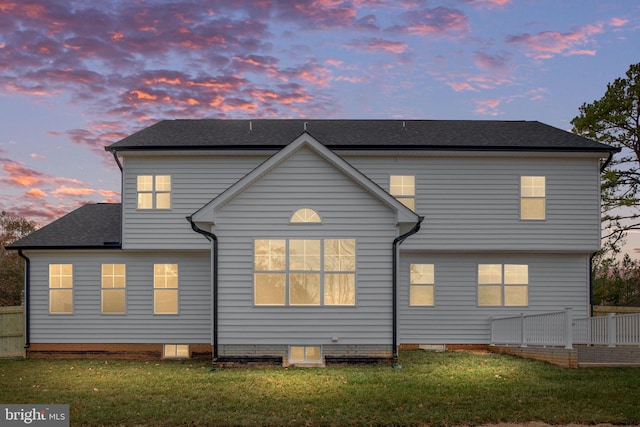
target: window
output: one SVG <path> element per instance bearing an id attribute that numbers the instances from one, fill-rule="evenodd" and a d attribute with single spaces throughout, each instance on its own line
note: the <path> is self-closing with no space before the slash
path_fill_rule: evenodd
<path id="1" fill-rule="evenodd" d="M 289 305 L 320 305 L 320 240 L 289 240 Z"/>
<path id="2" fill-rule="evenodd" d="M 528 306 L 528 265 L 503 264 L 480 264 L 478 267 L 478 306 Z"/>
<path id="3" fill-rule="evenodd" d="M 254 240 L 254 304 L 259 305 L 284 305 L 307 306 L 334 305 L 355 305 L 355 239 L 310 239 L 304 240 L 292 239 L 290 240 Z"/>
<path id="4" fill-rule="evenodd" d="M 325 305 L 355 305 L 355 271 L 356 265 L 355 240 L 347 239 L 328 239 L 324 241 L 324 299 Z"/>
<path id="5" fill-rule="evenodd" d="M 406 206 L 415 211 L 415 176 L 392 176 L 390 178 L 390 194 Z"/>
<path id="6" fill-rule="evenodd" d="M 171 209 L 171 176 L 167 175 L 139 175 L 137 178 L 137 190 L 138 194 L 137 205 L 138 209 Z"/>
<path id="7" fill-rule="evenodd" d="M 521 176 L 521 184 L 520 217 L 524 220 L 542 220 L 546 219 L 546 180 L 544 176 Z"/>
<path id="8" fill-rule="evenodd" d="M 124 314 L 126 306 L 126 268 L 125 264 L 102 264 L 101 294 L 102 306 L 102 314 Z"/>
<path id="9" fill-rule="evenodd" d="M 49 264 L 49 314 L 73 314 L 73 268 L 72 264 Z"/>
<path id="10" fill-rule="evenodd" d="M 410 306 L 434 306 L 434 264 L 410 264 Z"/>
<path id="11" fill-rule="evenodd" d="M 179 344 L 165 344 L 163 347 L 163 358 L 189 358 L 190 354 L 189 345 Z"/>
<path id="12" fill-rule="evenodd" d="M 320 346 L 290 346 L 290 353 L 289 362 L 297 362 L 320 363 L 322 360 L 322 354 Z"/>
<path id="13" fill-rule="evenodd" d="M 154 314 L 178 314 L 178 264 L 154 264 Z"/>
<path id="14" fill-rule="evenodd" d="M 292 216 L 290 220 L 291 223 L 320 223 L 321 219 L 317 212 L 312 209 L 307 208 L 303 208 L 296 211 Z"/>

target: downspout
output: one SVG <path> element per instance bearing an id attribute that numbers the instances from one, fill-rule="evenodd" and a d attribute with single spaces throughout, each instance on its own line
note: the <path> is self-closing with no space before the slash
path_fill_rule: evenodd
<path id="1" fill-rule="evenodd" d="M 216 235 L 210 232 L 200 229 L 194 222 L 191 215 L 186 219 L 190 222 L 192 230 L 202 235 L 212 243 L 212 256 L 213 260 L 212 263 L 213 267 L 212 280 L 212 292 L 213 304 L 212 315 L 213 329 L 212 333 L 213 349 L 213 363 L 217 362 L 219 357 L 218 348 L 218 239 Z"/>
<path id="2" fill-rule="evenodd" d="M 419 216 L 418 221 L 410 231 L 394 239 L 392 246 L 393 253 L 392 264 L 392 329 L 393 327 L 392 336 L 393 357 L 394 363 L 397 362 L 398 356 L 398 347 L 397 343 L 398 339 L 397 334 L 397 322 L 398 324 L 397 313 L 398 309 L 397 304 L 397 288 L 398 252 L 398 246 L 403 243 L 406 239 L 420 230 L 421 224 L 424 219 L 424 216 Z"/>
<path id="3" fill-rule="evenodd" d="M 22 250 L 18 250 L 18 255 L 25 260 L 25 279 L 24 284 L 25 288 L 24 295 L 24 329 L 25 327 L 24 334 L 25 341 L 24 348 L 29 348 L 30 344 L 30 259 L 23 254 Z"/>

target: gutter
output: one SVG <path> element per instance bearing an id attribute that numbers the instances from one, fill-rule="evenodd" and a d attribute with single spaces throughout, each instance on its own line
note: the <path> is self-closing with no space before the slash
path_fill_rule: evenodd
<path id="1" fill-rule="evenodd" d="M 213 363 L 217 363 L 219 356 L 218 347 L 218 239 L 216 235 L 210 232 L 200 229 L 193 221 L 192 216 L 185 217 L 189 222 L 193 231 L 202 235 L 212 243 L 212 266 L 213 270 L 212 275 L 212 296 L 213 300 L 212 317 L 213 328 L 212 329 L 213 361 Z"/>
<path id="2" fill-rule="evenodd" d="M 393 253 L 392 264 L 392 329 L 393 327 L 392 336 L 393 357 L 394 363 L 397 362 L 398 356 L 398 344 L 397 329 L 398 319 L 397 294 L 398 280 L 397 276 L 398 262 L 398 246 L 404 242 L 410 236 L 417 233 L 420 229 L 422 221 L 425 219 L 424 216 L 419 216 L 418 221 L 412 229 L 406 233 L 394 239 L 392 246 Z"/>
<path id="3" fill-rule="evenodd" d="M 600 173 L 603 173 L 605 168 L 611 163 L 614 154 L 620 152 L 621 150 L 619 149 L 615 151 L 610 151 L 607 159 L 603 164 L 600 169 Z"/>
<path id="4" fill-rule="evenodd" d="M 21 249 L 18 250 L 18 255 L 25 260 L 25 279 L 24 308 L 24 335 L 25 341 L 24 348 L 26 349 L 30 347 L 30 280 L 30 270 L 31 268 L 30 263 L 30 259 L 24 255 Z"/>
<path id="5" fill-rule="evenodd" d="M 117 154 L 117 150 L 113 150 L 112 153 L 113 156 L 121 172 L 123 172 L 123 167 L 121 163 L 118 158 Z"/>

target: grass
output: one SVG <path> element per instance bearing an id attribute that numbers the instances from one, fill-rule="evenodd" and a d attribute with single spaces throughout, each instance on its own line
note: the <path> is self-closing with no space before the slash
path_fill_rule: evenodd
<path id="1" fill-rule="evenodd" d="M 0 360 L 0 402 L 4 404 L 70 404 L 72 426 L 158 426 L 351 425 L 357 426 L 382 425 L 476 425 L 488 423 L 541 421 L 552 424 L 586 423 L 640 424 L 640 369 L 626 368 L 569 369 L 503 355 L 457 352 L 431 353 L 420 351 L 401 352 L 402 370 L 386 366 L 343 366 L 320 369 L 234 368 L 211 372 L 210 364 L 193 361 L 144 362 L 91 360 Z"/>

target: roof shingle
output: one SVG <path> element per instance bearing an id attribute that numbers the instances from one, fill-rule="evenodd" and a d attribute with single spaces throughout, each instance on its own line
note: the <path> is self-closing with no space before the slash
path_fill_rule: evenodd
<path id="1" fill-rule="evenodd" d="M 584 137 L 535 121 L 421 120 L 306 120 L 300 119 L 284 120 L 239 120 L 206 119 L 202 120 L 163 120 L 106 147 L 107 151 L 138 150 L 241 149 L 281 149 L 306 131 L 329 149 L 423 150 L 533 150 L 611 152 L 617 149 Z"/>
<path id="2" fill-rule="evenodd" d="M 73 211 L 53 222 L 37 230 L 7 247 L 7 249 L 72 249 L 121 248 L 121 204 L 109 204 L 99 203 L 85 205 Z"/>

